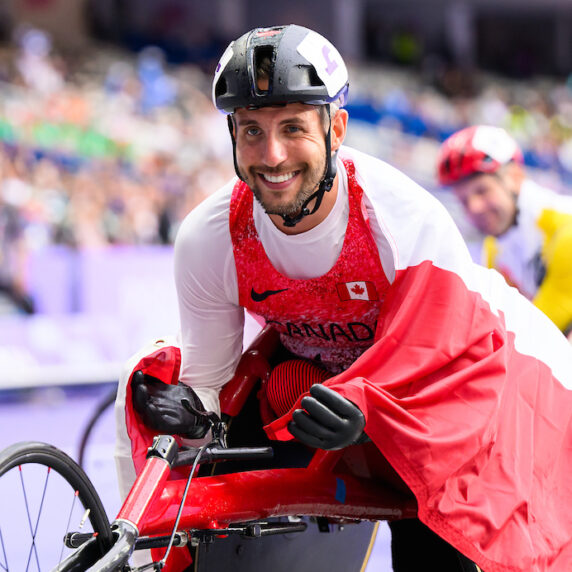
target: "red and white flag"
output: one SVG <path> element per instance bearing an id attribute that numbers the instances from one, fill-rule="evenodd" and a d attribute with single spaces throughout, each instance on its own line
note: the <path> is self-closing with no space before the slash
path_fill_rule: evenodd
<path id="1" fill-rule="evenodd" d="M 356 165 L 365 189 L 371 189 L 372 203 L 391 258 L 395 272 L 381 306 L 374 345 L 343 372 L 324 383 L 357 405 L 365 413 L 367 434 L 416 496 L 419 519 L 487 572 L 572 572 L 572 347 L 545 315 L 505 282 L 501 274 L 474 264 L 453 222 L 441 204 L 418 188 L 411 188 L 403 176 L 395 174 L 356 153 Z M 272 438 L 293 439 L 288 430 L 291 411 L 265 428 Z"/>
<path id="2" fill-rule="evenodd" d="M 516 332 L 509 330 L 508 315 L 497 311 L 493 299 L 485 300 L 481 292 L 470 289 L 459 275 L 436 267 L 428 262 L 399 271 L 393 286 L 387 293 L 378 322 L 378 341 L 344 372 L 324 382 L 359 406 L 367 418 L 366 432 L 417 497 L 419 519 L 488 572 L 559 572 L 572 569 L 572 392 L 565 382 L 572 364 L 566 339 L 555 331 L 545 317 L 520 296 L 514 295 L 515 308 L 506 299 L 499 306 L 514 317 L 527 316 Z M 292 438 L 287 429 L 291 412 L 265 428 L 270 436 L 281 439 Z M 501 298 L 510 289 L 496 285 Z M 535 351 L 530 351 L 526 337 L 535 342 Z"/>
<path id="3" fill-rule="evenodd" d="M 378 295 L 374 283 L 367 281 L 356 281 L 337 284 L 337 291 L 339 296 L 342 301 L 355 300 L 359 300 L 374 301 L 378 300 Z"/>

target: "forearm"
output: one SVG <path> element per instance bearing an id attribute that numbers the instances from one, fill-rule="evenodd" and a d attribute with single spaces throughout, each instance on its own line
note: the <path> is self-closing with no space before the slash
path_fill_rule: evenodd
<path id="1" fill-rule="evenodd" d="M 175 281 L 178 298 L 180 318 L 180 344 L 182 357 L 180 381 L 192 387 L 200 398 L 206 410 L 218 411 L 218 394 L 223 385 L 231 378 L 241 355 L 244 323 L 244 311 L 238 304 L 238 294 L 236 272 L 228 228 L 228 218 L 213 214 L 210 208 L 203 214 L 199 208 L 184 221 L 175 243 Z"/>
<path id="2" fill-rule="evenodd" d="M 207 410 L 218 410 L 218 392 L 232 376 L 241 356 L 244 321 L 244 313 L 241 307 L 227 306 L 216 309 L 211 306 L 192 312 L 181 313 L 181 347 L 182 359 L 180 380 L 194 389 Z"/>

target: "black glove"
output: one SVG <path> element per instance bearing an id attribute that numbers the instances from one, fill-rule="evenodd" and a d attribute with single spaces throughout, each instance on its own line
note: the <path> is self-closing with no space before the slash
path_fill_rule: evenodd
<path id="1" fill-rule="evenodd" d="M 182 401 L 186 399 L 198 411 L 205 412 L 204 408 L 199 398 L 191 388 L 184 384 L 173 385 L 167 384 L 154 377 L 144 373 L 140 370 L 133 373 L 132 382 L 132 397 L 135 410 L 141 417 L 145 425 L 157 432 L 167 434 L 174 434 L 193 439 L 198 439 L 204 437 L 211 426 L 206 419 L 193 414 L 189 409 L 184 406 Z"/>
<path id="2" fill-rule="evenodd" d="M 310 396 L 305 396 L 300 403 L 304 409 L 296 409 L 288 426 L 289 431 L 301 442 L 312 447 L 330 450 L 336 450 L 360 442 L 364 435 L 365 418 L 362 412 L 356 405 L 328 387 L 320 384 L 313 384 L 310 389 Z"/>

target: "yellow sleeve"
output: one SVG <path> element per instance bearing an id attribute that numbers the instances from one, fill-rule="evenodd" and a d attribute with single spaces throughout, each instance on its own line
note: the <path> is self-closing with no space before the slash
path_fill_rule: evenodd
<path id="1" fill-rule="evenodd" d="M 546 210 L 541 215 L 538 221 L 538 225 L 545 234 L 545 242 L 543 248 L 543 257 L 546 267 L 546 275 L 533 300 L 534 304 L 541 310 L 563 331 L 572 324 L 572 215 L 565 214 L 550 210 Z"/>

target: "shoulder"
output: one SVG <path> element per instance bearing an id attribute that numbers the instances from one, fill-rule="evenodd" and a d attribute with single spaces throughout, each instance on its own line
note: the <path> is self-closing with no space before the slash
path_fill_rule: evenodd
<path id="1" fill-rule="evenodd" d="M 364 191 L 364 203 L 371 219 L 375 220 L 393 252 L 397 269 L 427 258 L 445 265 L 445 259 L 451 256 L 451 250 L 456 250 L 463 259 L 466 255 L 466 247 L 456 225 L 444 205 L 427 190 L 414 181 L 404 173 L 385 162 L 353 149 L 345 149 L 342 158 L 351 159 L 355 165 L 357 181 Z"/>
<path id="2" fill-rule="evenodd" d="M 538 220 L 538 225 L 545 235 L 545 243 L 543 247 L 543 255 L 547 265 L 547 270 L 560 274 L 565 273 L 568 275 L 572 275 L 572 256 L 569 255 L 572 251 L 572 214 L 564 213 L 551 209 L 544 209 Z"/>
<path id="3" fill-rule="evenodd" d="M 429 208 L 435 208 L 441 211 L 442 205 L 434 196 L 403 172 L 382 160 L 352 148 L 343 147 L 340 153 L 341 158 L 351 160 L 355 166 L 357 181 L 363 189 L 366 196 L 374 205 L 385 205 L 386 207 L 410 205 L 412 209 L 419 212 L 425 211 Z"/>
<path id="4" fill-rule="evenodd" d="M 233 188 L 236 181 L 233 180 L 217 191 L 208 197 L 187 214 L 183 220 L 178 230 L 175 242 L 176 247 L 181 244 L 192 244 L 196 246 L 207 246 L 210 242 L 221 238 L 228 233 L 229 209 L 230 201 Z"/>
<path id="5" fill-rule="evenodd" d="M 550 209 L 564 213 L 572 214 L 572 195 L 562 194 L 555 191 L 555 190 L 544 187 L 529 179 L 523 182 L 519 195 L 518 200 L 519 209 L 537 214 L 546 209 Z"/>
<path id="6" fill-rule="evenodd" d="M 217 280 L 227 274 L 229 264 L 232 260 L 232 246 L 229 228 L 229 208 L 232 191 L 236 181 L 232 180 L 197 206 L 185 217 L 178 230 L 174 247 L 176 276 L 180 279 L 189 280 L 193 282 L 200 281 L 201 277 L 210 277 L 209 280 Z"/>

